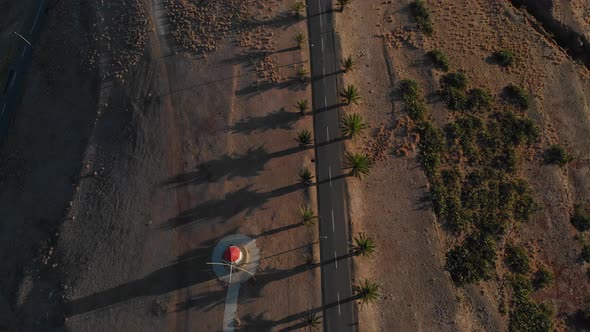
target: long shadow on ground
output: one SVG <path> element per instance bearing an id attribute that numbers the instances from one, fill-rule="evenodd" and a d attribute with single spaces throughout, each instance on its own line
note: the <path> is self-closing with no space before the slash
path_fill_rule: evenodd
<path id="1" fill-rule="evenodd" d="M 77 315 L 111 306 L 140 297 L 161 295 L 173 291 L 213 280 L 215 276 L 211 268 L 206 263 L 211 261 L 212 246 L 228 234 L 233 234 L 236 230 L 234 229 L 218 237 L 205 242 L 199 247 L 179 257 L 173 264 L 154 271 L 143 278 L 69 302 L 64 305 L 66 317 Z M 198 298 L 194 298 L 191 307 L 197 307 L 197 302 L 204 308 L 220 296 L 223 301 L 224 295 L 213 293 Z"/>

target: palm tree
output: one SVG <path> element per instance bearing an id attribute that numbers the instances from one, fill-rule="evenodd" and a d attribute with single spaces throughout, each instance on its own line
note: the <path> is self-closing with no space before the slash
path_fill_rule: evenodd
<path id="1" fill-rule="evenodd" d="M 364 233 L 359 233 L 359 235 L 358 236 L 354 238 L 355 244 L 353 247 L 354 252 L 358 254 L 360 254 L 364 256 L 371 256 L 374 252 L 376 248 L 376 244 L 373 238 L 369 236 L 368 236 Z"/>
<path id="2" fill-rule="evenodd" d="M 343 11 L 346 6 L 352 2 L 352 0 L 337 0 L 337 4 L 338 2 L 340 12 L 344 12 Z"/>
<path id="3" fill-rule="evenodd" d="M 358 295 L 361 305 L 369 303 L 375 301 L 379 296 L 379 292 L 380 284 L 371 282 L 367 279 L 363 279 L 358 285 L 354 285 L 353 288 L 354 292 Z"/>
<path id="4" fill-rule="evenodd" d="M 297 74 L 299 78 L 302 82 L 305 82 L 307 78 L 308 72 L 305 68 L 306 67 L 302 66 L 298 69 Z"/>
<path id="5" fill-rule="evenodd" d="M 353 58 L 352 60 L 352 56 L 348 56 L 348 57 L 343 60 L 342 59 L 342 64 L 344 72 L 346 73 L 351 70 L 352 70 L 355 64 Z"/>
<path id="6" fill-rule="evenodd" d="M 300 32 L 295 35 L 294 39 L 296 42 L 298 47 L 301 48 L 303 43 L 305 40 L 306 39 L 304 34 Z"/>
<path id="7" fill-rule="evenodd" d="M 314 329 L 318 328 L 321 322 L 321 317 L 319 313 L 310 311 L 306 316 L 305 319 L 305 324 L 309 326 L 310 328 L 314 328 Z"/>
<path id="8" fill-rule="evenodd" d="M 292 5 L 291 10 L 295 15 L 298 18 L 300 18 L 303 10 L 306 7 L 304 3 L 300 1 L 299 1 L 297 2 L 296 2 Z"/>
<path id="9" fill-rule="evenodd" d="M 359 104 L 361 99 L 359 91 L 354 85 L 350 84 L 348 84 L 342 94 L 343 98 L 343 101 L 348 105 L 352 104 L 353 102 L 356 106 L 357 105 Z"/>
<path id="10" fill-rule="evenodd" d="M 304 147 L 308 145 L 312 142 L 312 133 L 309 131 L 305 129 L 298 132 L 296 137 L 295 140 L 299 143 L 300 147 Z"/>
<path id="11" fill-rule="evenodd" d="M 349 114 L 342 119 L 342 130 L 344 135 L 348 137 L 353 138 L 361 134 L 367 127 L 366 122 L 365 124 L 361 115 L 357 114 Z"/>
<path id="12" fill-rule="evenodd" d="M 301 213 L 302 223 L 309 226 L 315 224 L 314 220 L 316 217 L 314 211 L 309 206 L 307 207 L 300 206 L 299 208 Z"/>
<path id="13" fill-rule="evenodd" d="M 312 183 L 313 176 L 311 172 L 308 167 L 304 167 L 300 169 L 298 173 L 300 180 L 302 183 L 308 185 Z"/>
<path id="14" fill-rule="evenodd" d="M 352 154 L 347 152 L 345 159 L 346 168 L 350 168 L 351 170 L 350 174 L 355 177 L 360 179 L 364 175 L 369 175 L 372 165 L 372 161 L 366 153 L 356 153 Z"/>
<path id="15" fill-rule="evenodd" d="M 308 100 L 304 99 L 297 101 L 296 106 L 302 115 L 305 115 L 306 111 L 309 107 L 309 105 Z"/>

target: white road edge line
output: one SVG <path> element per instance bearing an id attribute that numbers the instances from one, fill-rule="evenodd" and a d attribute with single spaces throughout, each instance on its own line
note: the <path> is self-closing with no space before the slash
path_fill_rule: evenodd
<path id="1" fill-rule="evenodd" d="M 334 215 L 333 210 L 331 210 L 331 216 L 333 232 L 335 232 L 335 228 Z"/>
<path id="2" fill-rule="evenodd" d="M 1 113 L 0 111 L 0 116 L 3 115 L 4 111 L 6 107 L 6 102 L 3 106 Z"/>
<path id="3" fill-rule="evenodd" d="M 340 301 L 339 290 L 337 293 L 338 309 L 339 317 L 341 314 Z"/>
<path id="4" fill-rule="evenodd" d="M 14 77 L 13 75 L 9 88 L 11 88 L 13 86 L 15 79 L 17 75 L 15 71 Z"/>
<path id="5" fill-rule="evenodd" d="M 21 55 L 21 57 L 24 57 L 26 51 L 26 47 L 23 47 L 23 51 Z"/>
<path id="6" fill-rule="evenodd" d="M 321 43 L 322 53 L 324 52 L 324 43 L 323 39 L 321 39 Z"/>
<path id="7" fill-rule="evenodd" d="M 41 8 L 42 8 L 45 1 L 46 0 L 43 0 L 41 4 L 38 9 L 36 17 L 33 23 L 32 27 L 30 31 L 30 33 L 32 33 L 36 24 L 38 20 Z"/>
<path id="8" fill-rule="evenodd" d="M 337 261 L 337 253 L 338 252 L 334 251 L 334 261 L 336 270 L 338 268 Z"/>

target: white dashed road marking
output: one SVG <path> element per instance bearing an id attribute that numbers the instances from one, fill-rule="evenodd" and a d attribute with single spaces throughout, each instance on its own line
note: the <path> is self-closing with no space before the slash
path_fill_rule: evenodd
<path id="1" fill-rule="evenodd" d="M 38 9 L 36 17 L 31 28 L 30 33 L 32 33 L 36 24 L 38 20 L 41 9 L 42 8 L 45 1 L 46 0 L 43 0 L 41 4 Z"/>

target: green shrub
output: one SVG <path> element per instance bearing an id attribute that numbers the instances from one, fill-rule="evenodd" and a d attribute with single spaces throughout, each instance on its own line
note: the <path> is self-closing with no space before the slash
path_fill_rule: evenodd
<path id="1" fill-rule="evenodd" d="M 495 262 L 497 257 L 496 253 L 495 242 L 491 237 L 482 235 L 469 235 L 462 244 L 457 246 L 448 252 L 446 256 L 446 268 L 449 272 L 453 281 L 458 285 L 463 285 L 478 282 L 482 280 L 488 280 L 494 275 L 495 269 Z"/>
<path id="2" fill-rule="evenodd" d="M 447 56 L 440 50 L 439 49 L 435 49 L 428 52 L 427 53 L 427 54 L 432 60 L 435 66 L 436 67 L 445 72 L 449 70 L 449 60 Z"/>
<path id="3" fill-rule="evenodd" d="M 535 290 L 538 290 L 545 287 L 550 284 L 553 283 L 554 279 L 554 275 L 551 271 L 544 267 L 540 267 L 535 273 L 534 275 L 533 282 L 533 286 Z"/>
<path id="4" fill-rule="evenodd" d="M 419 100 L 419 89 L 418 84 L 415 80 L 411 79 L 406 79 L 399 82 L 398 87 L 398 92 L 404 102 L 407 103 Z"/>
<path id="5" fill-rule="evenodd" d="M 443 92 L 443 97 L 446 103 L 447 108 L 451 110 L 455 111 L 466 110 L 468 101 L 467 97 L 464 92 L 456 88 L 452 87 L 447 87 Z"/>
<path id="6" fill-rule="evenodd" d="M 469 91 L 468 108 L 474 110 L 487 109 L 491 106 L 492 102 L 492 97 L 488 90 L 476 88 Z"/>
<path id="7" fill-rule="evenodd" d="M 447 193 L 445 186 L 438 183 L 433 183 L 430 190 L 429 195 L 433 205 L 433 209 L 437 216 L 442 217 L 446 213 L 446 209 Z"/>
<path id="8" fill-rule="evenodd" d="M 415 121 L 422 120 L 423 120 L 427 110 L 425 105 L 421 102 L 417 100 L 413 100 L 406 102 L 406 110 L 408 113 L 411 119 Z"/>
<path id="9" fill-rule="evenodd" d="M 464 89 L 466 88 L 468 83 L 466 75 L 462 72 L 453 72 L 455 73 L 451 73 L 444 75 L 441 82 L 444 87 L 453 87 L 459 89 Z"/>
<path id="10" fill-rule="evenodd" d="M 573 159 L 565 150 L 562 146 L 558 145 L 552 145 L 544 151 L 543 155 L 543 159 L 546 164 L 556 164 L 560 166 L 564 166 Z"/>
<path id="11" fill-rule="evenodd" d="M 494 139 L 501 141 L 505 145 L 518 146 L 523 143 L 533 144 L 539 136 L 539 130 L 530 119 L 518 116 L 510 112 L 501 112 L 493 115 L 494 121 L 488 126 L 488 130 Z"/>
<path id="12" fill-rule="evenodd" d="M 571 219 L 572 224 L 578 231 L 582 232 L 590 230 L 590 216 L 584 212 L 581 206 L 577 205 L 574 208 L 574 213 Z"/>
<path id="13" fill-rule="evenodd" d="M 468 220 L 464 217 L 460 198 L 456 195 L 452 195 L 447 198 L 446 204 L 446 208 L 444 216 L 446 221 L 446 225 L 449 230 L 454 232 L 458 232 L 466 230 L 469 224 Z"/>
<path id="14" fill-rule="evenodd" d="M 530 262 L 527 254 L 524 248 L 511 245 L 507 245 L 506 252 L 505 262 L 506 266 L 513 272 L 523 274 L 529 272 L 530 268 Z"/>
<path id="15" fill-rule="evenodd" d="M 432 35 L 433 31 L 432 23 L 427 8 L 422 0 L 416 0 L 411 4 L 411 8 L 418 25 L 418 26 L 423 33 L 427 35 Z"/>
<path id="16" fill-rule="evenodd" d="M 415 127 L 420 137 L 418 146 L 420 151 L 420 159 L 424 166 L 427 176 L 431 179 L 435 174 L 440 164 L 441 154 L 444 150 L 444 139 L 440 130 L 431 123 L 426 121 L 422 121 Z"/>
<path id="17" fill-rule="evenodd" d="M 511 84 L 505 88 L 508 99 L 508 101 L 519 106 L 523 109 L 527 109 L 529 106 L 529 97 L 528 95 L 524 89 L 518 86 Z"/>
<path id="18" fill-rule="evenodd" d="M 581 252 L 580 257 L 583 261 L 588 262 L 590 263 L 590 245 L 588 244 L 583 244 Z"/>
<path id="19" fill-rule="evenodd" d="M 512 278 L 511 283 L 513 294 L 513 299 L 512 303 L 513 309 L 510 314 L 509 331 L 514 332 L 522 332 L 529 331 L 533 332 L 542 331 L 551 331 L 553 326 L 552 318 L 553 314 L 551 309 L 544 304 L 536 304 L 530 297 L 533 288 L 530 281 L 522 275 L 517 275 Z"/>
<path id="20" fill-rule="evenodd" d="M 516 58 L 513 52 L 508 50 L 501 50 L 497 52 L 496 51 L 495 56 L 501 64 L 501 65 L 505 66 L 509 66 L 513 64 L 515 62 Z"/>

